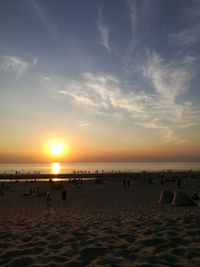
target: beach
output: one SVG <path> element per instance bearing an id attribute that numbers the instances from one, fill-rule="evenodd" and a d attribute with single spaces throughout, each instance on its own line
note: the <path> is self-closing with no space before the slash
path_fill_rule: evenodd
<path id="1" fill-rule="evenodd" d="M 193 207 L 164 205 L 158 203 L 161 190 L 165 189 L 172 191 L 176 189 L 176 182 L 171 180 L 164 183 L 164 189 L 159 180 L 156 176 L 152 180 L 130 179 L 130 186 L 123 184 L 123 179 L 105 179 L 100 183 L 96 183 L 92 180 L 71 183 L 66 181 L 62 183 L 67 193 L 67 199 L 62 199 L 62 189 L 47 182 L 13 182 L 5 183 L 5 189 L 0 198 L 0 266 L 53 266 L 64 266 L 75 267 L 92 266 L 96 267 L 101 266 L 123 267 L 138 266 L 199 266 L 200 260 L 200 209 L 199 205 Z M 200 177 L 187 177 L 182 179 L 180 190 L 190 196 L 195 193 L 200 196 Z M 29 195 L 23 196 L 31 190 L 35 191 L 41 189 L 50 192 L 51 200 L 47 201 L 46 196 Z"/>

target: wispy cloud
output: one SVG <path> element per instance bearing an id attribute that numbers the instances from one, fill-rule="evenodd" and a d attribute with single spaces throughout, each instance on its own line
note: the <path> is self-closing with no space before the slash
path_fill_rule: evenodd
<path id="1" fill-rule="evenodd" d="M 196 45 L 200 43 L 200 26 L 199 22 L 200 14 L 200 1 L 191 1 L 190 6 L 181 10 L 183 15 L 184 15 L 186 23 L 186 26 L 181 30 L 175 33 L 170 34 L 169 37 L 169 41 L 177 45 L 179 45 L 185 47 L 190 47 L 194 45 Z"/>
<path id="2" fill-rule="evenodd" d="M 92 123 L 91 125 L 91 122 L 84 121 L 80 121 L 79 123 L 79 127 L 83 129 L 87 129 L 91 127 Z"/>
<path id="3" fill-rule="evenodd" d="M 152 82 L 153 88 L 157 94 L 162 95 L 168 102 L 174 103 L 177 97 L 183 93 L 188 90 L 189 82 L 193 75 L 192 71 L 189 68 L 190 64 L 183 64 L 182 62 L 178 64 L 175 62 L 166 63 L 162 57 L 158 54 L 154 52 L 150 53 L 148 49 L 146 52 L 147 56 L 147 60 L 145 64 L 144 64 L 142 68 L 144 77 L 148 78 Z"/>
<path id="4" fill-rule="evenodd" d="M 129 12 L 129 16 L 131 24 L 132 34 L 132 44 L 134 43 L 136 36 L 135 37 L 136 31 L 136 26 L 137 16 L 137 12 L 135 4 L 135 1 L 128 0 L 127 3 L 128 1 Z"/>
<path id="5" fill-rule="evenodd" d="M 31 62 L 26 61 L 18 57 L 14 56 L 2 56 L 1 70 L 2 68 L 5 71 L 10 71 L 14 72 L 17 76 L 19 76 L 26 72 L 28 69 L 34 65 L 36 65 L 38 61 L 38 59 L 33 59 L 33 61 Z"/>
<path id="6" fill-rule="evenodd" d="M 52 22 L 46 11 L 47 10 L 43 8 L 45 7 L 40 4 L 38 0 L 29 0 L 29 2 L 34 12 L 37 16 L 40 19 L 41 23 L 48 32 L 56 38 L 58 33 L 57 30 L 57 28 L 54 22 L 53 24 Z M 45 2 L 42 2 L 42 4 L 45 4 Z"/>
<path id="7" fill-rule="evenodd" d="M 176 129 L 181 129 L 185 128 L 190 127 L 199 123 L 199 119 L 200 111 L 199 107 L 194 107 L 191 102 L 180 102 L 179 97 L 189 90 L 189 86 L 192 79 L 195 73 L 192 67 L 192 60 L 184 60 L 178 64 L 177 62 L 166 63 L 164 59 L 160 57 L 157 53 L 147 51 L 147 59 L 146 63 L 142 66 L 143 74 L 151 83 L 157 99 L 157 101 L 151 104 L 151 109 L 152 119 L 142 124 L 145 126 L 151 128 L 157 128 L 161 130 L 165 135 L 166 139 L 171 141 L 176 139 L 174 134 Z"/>
<path id="8" fill-rule="evenodd" d="M 137 16 L 137 12 L 135 4 L 135 2 L 130 0 L 127 0 L 128 7 L 129 13 L 129 17 L 131 25 L 131 39 L 129 47 L 127 51 L 126 52 L 127 56 L 125 62 L 126 60 L 126 71 L 128 71 L 130 66 L 132 62 L 132 58 L 133 58 L 135 54 L 136 42 L 137 44 L 136 35 L 136 28 Z"/>
<path id="9" fill-rule="evenodd" d="M 36 0 L 29 0 L 30 3 L 34 9 L 38 16 L 41 20 L 44 25 L 48 27 L 49 27 L 49 24 L 47 19 L 43 11 L 43 10 Z"/>
<path id="10" fill-rule="evenodd" d="M 78 104 L 94 110 L 98 113 L 108 112 L 116 112 L 117 109 L 123 111 L 134 113 L 135 110 L 137 115 L 138 113 L 143 114 L 143 107 L 141 104 L 141 102 L 145 101 L 146 96 L 143 94 L 138 95 L 133 92 L 125 93 L 121 87 L 119 80 L 115 77 L 110 75 L 97 75 L 90 73 L 83 73 L 82 78 L 82 82 L 78 83 L 70 84 L 67 89 L 59 91 L 61 93 L 67 95 L 73 98 Z"/>
<path id="11" fill-rule="evenodd" d="M 187 28 L 181 31 L 176 33 L 170 34 L 169 39 L 172 42 L 178 45 L 183 46 L 187 46 L 187 47 L 198 44 L 200 40 L 200 26 L 196 26 L 192 28 Z"/>
<path id="12" fill-rule="evenodd" d="M 42 77 L 45 79 L 43 80 L 50 81 L 51 81 L 51 78 L 47 76 Z"/>
<path id="13" fill-rule="evenodd" d="M 109 44 L 110 31 L 109 27 L 103 23 L 102 15 L 103 9 L 101 8 L 99 8 L 98 16 L 99 14 L 99 16 L 97 24 L 98 30 L 100 35 L 99 39 L 100 37 L 100 44 L 106 48 L 109 53 L 110 51 L 110 42 Z"/>
<path id="14" fill-rule="evenodd" d="M 192 76 L 190 65 L 185 63 L 178 65 L 174 63 L 167 64 L 164 59 L 160 57 L 157 53 L 147 51 L 147 61 L 141 67 L 142 75 L 152 84 L 153 94 L 144 90 L 138 92 L 135 87 L 129 88 L 125 87 L 122 82 L 114 76 L 90 73 L 83 73 L 82 78 L 80 82 L 74 81 L 58 92 L 74 99 L 74 103 L 98 114 L 114 114 L 120 114 L 130 118 L 134 124 L 153 129 L 158 129 L 164 137 L 166 141 L 175 142 L 180 142 L 176 134 L 177 130 L 193 126 L 199 124 L 200 112 L 199 107 L 195 107 L 191 102 L 180 101 L 179 97 L 185 93 L 189 88 L 189 84 L 191 80 Z"/>

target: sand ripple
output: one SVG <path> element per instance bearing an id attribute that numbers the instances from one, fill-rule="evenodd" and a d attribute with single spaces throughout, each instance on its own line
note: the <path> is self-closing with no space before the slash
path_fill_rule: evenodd
<path id="1" fill-rule="evenodd" d="M 15 185 L 15 191 L 6 193 L 0 200 L 0 207 L 2 211 L 0 215 L 0 266 L 19 266 L 23 267 L 30 266 L 61 266 L 76 267 L 87 266 L 91 267 L 106 266 L 118 267 L 143 266 L 199 266 L 200 258 L 200 218 L 199 207 L 186 208 L 182 207 L 157 206 L 160 189 L 159 185 L 134 185 L 128 190 L 124 190 L 121 183 L 106 182 L 101 186 L 97 186 L 92 183 L 85 184 L 78 189 L 73 185 L 66 185 L 69 197 L 68 201 L 62 201 L 60 191 L 52 191 L 53 201 L 48 207 L 45 198 L 21 197 L 29 184 Z"/>

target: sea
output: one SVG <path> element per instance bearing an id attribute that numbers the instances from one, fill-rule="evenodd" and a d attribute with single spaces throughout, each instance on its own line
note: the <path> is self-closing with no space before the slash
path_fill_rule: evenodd
<path id="1" fill-rule="evenodd" d="M 92 173 L 99 172 L 140 172 L 147 171 L 151 172 L 158 171 L 186 171 L 190 170 L 195 171 L 200 171 L 200 162 L 112 162 L 90 163 L 65 163 L 53 162 L 51 163 L 36 163 L 32 164 L 28 163 L 21 164 L 0 164 L 0 174 L 17 174 L 15 173 L 21 174 L 25 174 L 27 173 L 32 174 L 36 173 L 45 174 L 52 174 L 50 173 L 58 174 L 58 173 L 62 174 L 75 173 L 73 172 L 80 173 L 84 173 L 88 172 Z"/>

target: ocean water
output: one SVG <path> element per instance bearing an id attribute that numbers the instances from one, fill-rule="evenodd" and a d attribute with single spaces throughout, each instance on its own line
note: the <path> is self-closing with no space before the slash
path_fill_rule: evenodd
<path id="1" fill-rule="evenodd" d="M 200 171 L 200 162 L 107 162 L 105 163 L 47 163 L 42 163 L 28 164 L 30 163 L 22 164 L 0 164 L 0 173 L 14 173 L 18 172 L 23 173 L 34 173 L 38 172 L 42 174 L 59 173 L 64 174 L 76 172 L 81 172 L 90 171 L 91 173 L 96 171 L 101 172 L 114 172 L 118 171 L 125 172 L 130 172 L 153 171 L 172 170 L 176 171 L 183 170 L 187 170 Z"/>

